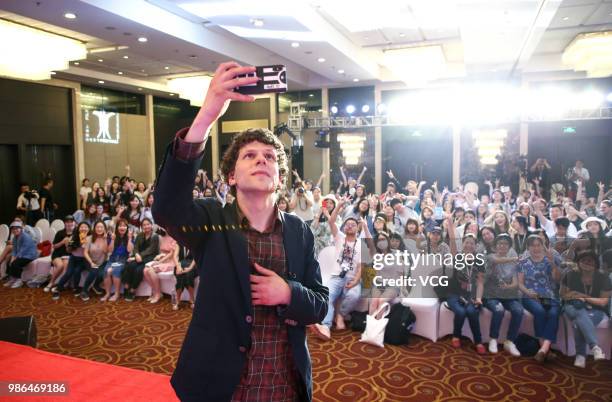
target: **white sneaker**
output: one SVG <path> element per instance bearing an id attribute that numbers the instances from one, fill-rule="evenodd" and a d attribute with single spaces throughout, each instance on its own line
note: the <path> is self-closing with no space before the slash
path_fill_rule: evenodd
<path id="1" fill-rule="evenodd" d="M 602 360 L 606 358 L 605 355 L 600 347 L 596 345 L 597 346 L 592 347 L 591 350 L 592 353 L 595 361 Z"/>
<path id="2" fill-rule="evenodd" d="M 50 284 L 48 285 L 43 289 L 45 293 L 46 292 L 50 292 L 50 291 L 53 286 L 53 285 Z"/>
<path id="3" fill-rule="evenodd" d="M 11 286 L 12 289 L 19 288 L 23 286 L 23 281 L 20 279 L 16 279 Z"/>
<path id="4" fill-rule="evenodd" d="M 16 280 L 15 278 L 11 278 L 2 286 L 7 287 L 11 287 Z"/>
<path id="5" fill-rule="evenodd" d="M 585 368 L 586 359 L 585 356 L 580 355 L 576 355 L 576 356 L 574 364 L 575 367 L 584 368 Z"/>
<path id="6" fill-rule="evenodd" d="M 498 353 L 498 349 L 497 340 L 495 339 L 491 339 L 489 342 L 488 349 L 490 353 L 494 354 Z"/>
<path id="7" fill-rule="evenodd" d="M 504 350 L 510 354 L 515 357 L 520 357 L 521 355 L 520 351 L 518 350 L 516 346 L 512 341 L 506 340 L 504 343 Z"/>

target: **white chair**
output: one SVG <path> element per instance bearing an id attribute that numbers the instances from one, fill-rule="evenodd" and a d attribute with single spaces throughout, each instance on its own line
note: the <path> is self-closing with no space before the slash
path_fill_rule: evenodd
<path id="1" fill-rule="evenodd" d="M 36 259 L 31 262 L 23 269 L 21 277 L 22 281 L 26 282 L 32 279 L 37 275 L 42 274 L 46 275 L 50 273 L 51 267 L 51 256 L 47 256 L 45 257 L 40 257 Z"/>
<path id="2" fill-rule="evenodd" d="M 56 234 L 56 230 L 54 228 L 50 227 L 45 231 L 43 231 L 43 241 L 48 241 L 53 242 L 54 239 Z"/>
<path id="3" fill-rule="evenodd" d="M 35 233 L 36 237 L 37 235 L 38 242 L 42 242 L 44 240 L 43 237 L 43 232 L 41 228 L 39 227 L 34 227 L 33 229 Z"/>
<path id="4" fill-rule="evenodd" d="M 402 305 L 409 307 L 415 315 L 416 321 L 412 329 L 412 333 L 426 338 L 436 342 L 438 338 L 439 312 L 439 308 L 440 304 L 436 294 L 431 286 L 423 286 L 420 279 L 422 277 L 441 275 L 440 270 L 434 270 L 426 264 L 419 264 L 411 272 L 411 278 L 416 278 L 416 285 L 410 289 L 410 296 L 401 300 Z"/>
<path id="5" fill-rule="evenodd" d="M 599 345 L 606 356 L 606 357 L 610 361 L 612 352 L 612 328 L 609 317 L 605 316 L 596 329 L 596 334 Z M 562 320 L 565 321 L 565 327 L 567 331 L 567 356 L 576 356 L 574 329 L 572 323 L 567 317 L 563 316 Z M 590 348 L 587 346 L 588 353 L 591 354 Z"/>
<path id="6" fill-rule="evenodd" d="M 36 228 L 40 228 L 43 232 L 50 227 L 49 221 L 46 219 L 42 218 L 37 221 L 35 225 Z"/>
<path id="7" fill-rule="evenodd" d="M 7 224 L 1 224 L 0 227 L 0 243 L 5 244 L 8 239 L 10 234 L 10 230 Z"/>
<path id="8" fill-rule="evenodd" d="M 51 224 L 50 227 L 54 229 L 56 232 L 56 233 L 65 228 L 64 222 L 63 221 L 59 219 L 55 219 Z"/>
<path id="9" fill-rule="evenodd" d="M 320 267 L 323 286 L 328 286 L 329 280 L 336 267 L 336 250 L 334 246 L 328 246 L 321 250 L 318 257 L 318 260 Z"/>

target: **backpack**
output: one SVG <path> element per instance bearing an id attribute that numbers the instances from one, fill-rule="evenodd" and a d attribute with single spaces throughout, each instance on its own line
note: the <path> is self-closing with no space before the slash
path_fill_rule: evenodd
<path id="1" fill-rule="evenodd" d="M 539 343 L 537 339 L 527 334 L 522 333 L 517 336 L 514 342 L 517 348 L 522 356 L 535 356 L 538 351 L 540 347 Z"/>
<path id="2" fill-rule="evenodd" d="M 364 312 L 355 311 L 351 312 L 351 328 L 353 331 L 362 332 L 364 331 L 366 326 L 366 322 L 367 312 Z"/>
<path id="3" fill-rule="evenodd" d="M 389 320 L 385 332 L 384 342 L 393 345 L 404 345 L 409 343 L 409 336 L 416 320 L 415 314 L 411 311 L 410 307 L 397 303 L 392 306 L 389 314 L 387 317 Z"/>

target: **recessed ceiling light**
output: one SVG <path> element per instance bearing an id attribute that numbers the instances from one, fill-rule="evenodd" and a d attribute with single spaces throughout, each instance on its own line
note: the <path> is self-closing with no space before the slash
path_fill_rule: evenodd
<path id="1" fill-rule="evenodd" d="M 123 59 L 127 59 L 130 57 L 128 55 L 124 55 L 123 58 Z"/>
<path id="2" fill-rule="evenodd" d="M 399 37 L 403 37 L 401 38 L 405 37 L 405 33 L 401 33 L 400 32 Z"/>
<path id="3" fill-rule="evenodd" d="M 78 62 L 74 62 L 73 64 L 78 66 L 80 63 Z"/>
<path id="4" fill-rule="evenodd" d="M 65 18 L 68 19 L 76 19 L 77 15 L 71 12 L 66 12 L 64 15 Z"/>
<path id="5" fill-rule="evenodd" d="M 321 63 L 322 63 L 326 61 L 326 59 L 322 57 L 321 57 L 316 60 Z"/>
<path id="6" fill-rule="evenodd" d="M 165 70 L 169 70 L 171 68 L 169 66 L 165 66 L 164 68 Z"/>
<path id="7" fill-rule="evenodd" d="M 141 69 L 141 73 L 142 71 L 144 74 L 145 70 L 146 69 Z"/>
<path id="8" fill-rule="evenodd" d="M 98 62 L 102 62 L 105 60 L 101 59 L 98 59 Z"/>
<path id="9" fill-rule="evenodd" d="M 176 95 L 173 93 L 168 94 L 171 96 L 172 96 Z"/>
<path id="10" fill-rule="evenodd" d="M 292 42 L 291 45 L 293 48 L 297 48 L 301 45 L 297 42 Z"/>
<path id="11" fill-rule="evenodd" d="M 566 16 L 561 19 L 564 21 L 566 21 L 570 19 L 568 18 L 570 17 Z"/>
<path id="12" fill-rule="evenodd" d="M 139 91 L 142 91 L 144 89 L 140 87 L 136 89 Z"/>
<path id="13" fill-rule="evenodd" d="M 53 71 L 49 73 L 52 75 L 55 75 L 56 73 L 57 72 Z"/>
<path id="14" fill-rule="evenodd" d="M 106 82 L 102 80 L 98 80 L 99 85 L 100 84 L 104 84 Z"/>
<path id="15" fill-rule="evenodd" d="M 354 77 L 353 82 L 359 82 L 359 78 L 355 78 Z"/>
<path id="16" fill-rule="evenodd" d="M 307 96 L 311 97 L 314 97 L 314 94 L 310 94 Z"/>
<path id="17" fill-rule="evenodd" d="M 343 69 L 339 69 L 337 72 L 340 74 L 344 74 L 345 71 Z"/>
<path id="18" fill-rule="evenodd" d="M 140 37 L 139 36 L 138 41 L 144 43 L 148 41 L 149 40 L 145 37 Z"/>
<path id="19" fill-rule="evenodd" d="M 123 72 L 119 71 L 118 74 L 119 75 L 123 75 Z"/>
<path id="20" fill-rule="evenodd" d="M 264 26 L 264 22 L 263 19 L 255 18 L 251 18 L 253 19 L 250 19 L 251 24 L 255 26 L 256 27 L 260 27 Z"/>

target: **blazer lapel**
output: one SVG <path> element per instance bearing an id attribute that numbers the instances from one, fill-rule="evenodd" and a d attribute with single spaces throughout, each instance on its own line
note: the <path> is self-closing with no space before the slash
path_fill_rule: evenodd
<path id="1" fill-rule="evenodd" d="M 294 279 L 291 277 L 291 273 L 294 273 L 295 263 L 291 261 L 298 256 L 297 251 L 296 243 L 297 233 L 295 229 L 294 225 L 288 225 L 285 217 L 285 213 L 281 211 L 281 216 L 283 231 L 283 242 L 285 251 L 286 263 L 288 279 Z"/>
<path id="2" fill-rule="evenodd" d="M 229 225 L 235 225 L 237 229 L 225 230 L 227 244 L 240 285 L 248 310 L 251 311 L 252 303 L 251 296 L 250 279 L 251 269 L 248 258 L 247 250 L 248 246 L 246 237 L 242 233 L 239 227 L 239 222 L 237 222 L 236 203 L 225 205 L 223 209 L 224 222 Z"/>

